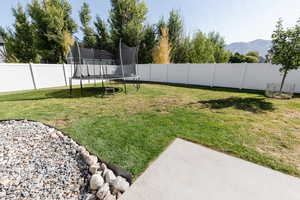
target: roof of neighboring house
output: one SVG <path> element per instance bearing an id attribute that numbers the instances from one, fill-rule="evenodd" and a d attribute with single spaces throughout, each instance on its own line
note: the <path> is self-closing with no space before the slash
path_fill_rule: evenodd
<path id="1" fill-rule="evenodd" d="M 1 35 L 0 37 L 0 44 L 4 44 L 4 41 Z"/>

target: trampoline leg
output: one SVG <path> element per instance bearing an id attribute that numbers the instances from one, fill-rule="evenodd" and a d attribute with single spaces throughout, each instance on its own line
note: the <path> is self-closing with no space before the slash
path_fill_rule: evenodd
<path id="1" fill-rule="evenodd" d="M 102 97 L 104 97 L 105 93 L 105 89 L 104 80 L 102 78 L 102 90 L 101 94 L 102 92 Z"/>
<path id="2" fill-rule="evenodd" d="M 81 97 L 83 94 L 83 90 L 82 79 L 80 79 L 80 83 L 81 91 Z"/>
<path id="3" fill-rule="evenodd" d="M 137 81 L 136 84 L 137 91 L 139 91 L 140 87 L 140 82 L 138 77 L 136 80 Z"/>
<path id="4" fill-rule="evenodd" d="M 72 78 L 69 79 L 70 95 L 72 96 Z"/>
<path id="5" fill-rule="evenodd" d="M 127 80 L 123 79 L 124 89 L 124 93 L 127 94 L 127 90 L 126 81 Z"/>

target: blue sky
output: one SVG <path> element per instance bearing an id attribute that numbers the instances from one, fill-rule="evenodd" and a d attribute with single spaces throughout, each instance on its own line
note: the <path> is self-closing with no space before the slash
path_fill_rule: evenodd
<path id="1" fill-rule="evenodd" d="M 147 17 L 147 21 L 150 23 L 156 23 L 161 16 L 165 16 L 166 19 L 171 9 L 178 9 L 183 17 L 185 24 L 185 32 L 191 35 L 197 30 L 199 29 L 205 32 L 213 31 L 218 31 L 224 36 L 227 43 L 243 41 L 249 41 L 257 39 L 269 39 L 275 26 L 275 24 L 279 17 L 283 18 L 286 26 L 293 26 L 300 16 L 300 0 L 145 0 L 149 11 Z M 78 20 L 78 12 L 83 2 L 89 2 L 93 15 L 97 14 L 106 19 L 110 8 L 110 0 L 69 0 L 73 6 L 73 15 L 77 22 Z M 19 2 L 23 5 L 26 5 L 31 0 L 1 0 L 0 15 L 0 25 L 5 27 L 10 26 L 13 22 L 11 8 Z"/>

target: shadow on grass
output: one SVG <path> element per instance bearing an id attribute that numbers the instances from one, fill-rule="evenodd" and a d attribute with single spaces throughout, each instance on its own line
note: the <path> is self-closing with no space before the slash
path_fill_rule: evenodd
<path id="1" fill-rule="evenodd" d="M 106 92 L 104 96 L 103 97 L 103 92 L 104 88 L 98 87 L 100 88 L 92 87 L 84 87 L 81 92 L 81 88 L 73 88 L 71 96 L 70 91 L 69 89 L 54 89 L 40 90 L 22 93 L 11 94 L 7 95 L 0 96 L 0 102 L 9 101 L 28 101 L 41 100 L 54 98 L 58 99 L 60 98 L 64 99 L 69 98 L 69 99 L 76 98 L 93 97 L 97 97 L 101 98 L 108 97 L 108 95 L 112 95 L 115 94 L 120 93 L 124 90 L 122 88 L 116 87 L 112 88 L 108 87 L 105 88 Z"/>
<path id="2" fill-rule="evenodd" d="M 203 105 L 207 108 L 216 109 L 222 109 L 230 107 L 232 107 L 236 109 L 247 111 L 254 113 L 262 113 L 265 111 L 273 111 L 274 109 L 273 103 L 269 102 L 267 102 L 265 98 L 245 98 L 235 97 L 232 97 L 228 98 L 222 99 L 203 101 L 196 102 Z"/>

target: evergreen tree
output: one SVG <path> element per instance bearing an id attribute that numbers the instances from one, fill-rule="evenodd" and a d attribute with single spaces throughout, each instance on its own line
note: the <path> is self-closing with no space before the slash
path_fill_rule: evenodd
<path id="1" fill-rule="evenodd" d="M 216 63 L 227 63 L 229 61 L 230 53 L 226 50 L 225 49 L 225 41 L 224 39 L 219 33 L 215 32 L 210 32 L 208 35 L 208 39 L 212 42 L 214 50 L 214 59 Z"/>
<path id="2" fill-rule="evenodd" d="M 27 16 L 23 8 L 18 4 L 17 7 L 12 9 L 13 15 L 15 18 L 15 22 L 12 29 L 7 32 L 2 28 L 2 36 L 5 41 L 5 46 L 6 52 L 2 52 L 6 58 L 6 62 L 21 62 L 25 63 L 32 62 L 39 62 L 37 52 L 34 47 L 34 35 L 33 28 L 29 21 Z"/>
<path id="3" fill-rule="evenodd" d="M 147 25 L 144 31 L 144 36 L 139 47 L 139 63 L 152 63 L 153 61 L 152 52 L 153 54 L 154 47 L 155 47 L 157 43 L 155 26 L 153 25 Z"/>
<path id="4" fill-rule="evenodd" d="M 181 39 L 176 50 L 176 55 L 177 63 L 189 63 L 193 62 L 191 60 L 192 49 L 191 47 L 192 45 L 189 37 L 186 37 Z"/>
<path id="5" fill-rule="evenodd" d="M 96 35 L 93 29 L 90 27 L 91 17 L 89 5 L 87 3 L 83 3 L 82 7 L 79 13 L 81 25 L 82 25 L 81 29 L 83 33 L 84 34 L 82 43 L 84 47 L 90 48 L 94 48 L 96 46 L 97 40 Z"/>
<path id="6" fill-rule="evenodd" d="M 106 51 L 112 52 L 113 50 L 112 44 L 111 37 L 108 31 L 107 25 L 103 19 L 102 20 L 100 16 L 96 16 L 96 20 L 94 23 L 94 24 L 96 28 L 96 37 L 97 41 L 96 46 L 98 49 L 108 50 Z"/>
<path id="7" fill-rule="evenodd" d="M 171 61 L 175 63 L 181 62 L 177 54 L 178 54 L 177 49 L 178 51 L 179 43 L 181 42 L 183 35 L 183 21 L 180 16 L 179 11 L 172 10 L 170 13 L 167 27 L 169 31 L 169 38 L 171 46 Z"/>
<path id="8" fill-rule="evenodd" d="M 71 6 L 67 0 L 44 0 L 42 3 L 38 0 L 32 0 L 31 4 L 28 5 L 29 14 L 32 20 L 33 27 L 35 28 L 35 41 L 36 47 L 44 62 L 53 63 L 60 63 L 65 61 L 65 58 L 74 42 L 72 35 L 76 30 L 76 25 L 71 16 Z"/>
<path id="9" fill-rule="evenodd" d="M 160 39 L 161 35 L 162 37 L 162 33 L 161 30 L 165 30 L 163 29 L 167 28 L 167 25 L 163 17 L 161 17 L 156 25 L 156 33 Z"/>
<path id="10" fill-rule="evenodd" d="M 146 5 L 143 1 L 137 0 L 111 0 L 112 10 L 111 8 L 109 21 L 111 28 L 111 33 L 113 44 L 114 42 L 115 52 L 118 48 L 120 39 L 129 46 L 138 46 L 143 37 L 143 33 L 144 23 L 147 11 Z"/>

